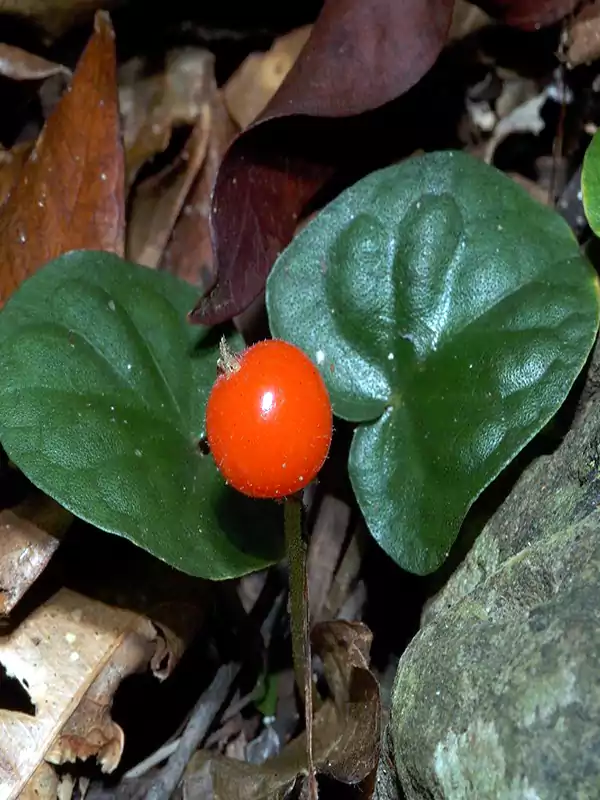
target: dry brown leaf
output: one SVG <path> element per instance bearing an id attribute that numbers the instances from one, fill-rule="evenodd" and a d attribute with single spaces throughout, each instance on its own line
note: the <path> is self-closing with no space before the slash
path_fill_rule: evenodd
<path id="1" fill-rule="evenodd" d="M 144 670 L 151 661 L 157 648 L 157 630 L 150 621 L 139 616 L 135 628 L 125 631 L 120 639 L 118 647 L 88 690 L 77 708 L 47 752 L 45 757 L 50 763 L 58 765 L 78 759 L 85 760 L 95 756 L 103 771 L 107 773 L 114 771 L 120 762 L 124 744 L 124 731 L 113 721 L 110 715 L 114 693 L 124 678 Z"/>
<path id="2" fill-rule="evenodd" d="M 124 238 L 124 209 L 123 164 L 117 97 L 114 34 L 107 15 L 101 12 L 96 17 L 95 30 L 77 66 L 70 89 L 63 96 L 44 128 L 33 152 L 21 172 L 21 177 L 0 212 L 0 302 L 4 301 L 21 282 L 46 262 L 71 249 L 102 249 L 123 254 Z"/>
<path id="3" fill-rule="evenodd" d="M 56 800 L 59 789 L 60 780 L 56 772 L 52 766 L 46 762 L 42 762 L 38 767 L 19 796 L 19 800 Z"/>
<path id="4" fill-rule="evenodd" d="M 12 800 L 17 797 L 47 753 L 64 755 L 66 751 L 58 737 L 92 685 L 92 696 L 108 698 L 100 692 L 116 685 L 116 674 L 111 683 L 110 672 L 112 662 L 126 674 L 146 666 L 152 655 L 152 645 L 157 639 L 157 630 L 148 619 L 134 612 L 109 606 L 71 591 L 63 589 L 29 616 L 11 633 L 0 637 L 0 661 L 9 676 L 17 679 L 27 691 L 35 708 L 35 716 L 0 708 L 0 800 Z M 105 754 L 108 765 L 114 764 L 117 746 L 112 739 Z M 92 719 L 85 733 L 92 737 L 95 733 Z M 81 725 L 64 729 L 82 733 L 85 727 Z M 107 734 L 106 718 L 103 718 L 102 734 Z M 93 742 L 89 741 L 87 751 L 91 756 Z M 148 647 L 141 646 L 145 638 Z M 112 728 L 113 739 L 118 737 Z"/>
<path id="5" fill-rule="evenodd" d="M 236 133 L 237 129 L 226 109 L 220 93 L 215 93 L 209 106 L 210 116 L 209 124 L 210 135 L 204 164 L 197 176 L 181 211 L 160 262 L 160 267 L 197 286 L 201 291 L 212 284 L 214 271 L 213 252 L 209 224 L 210 200 L 216 174 L 223 155 Z"/>
<path id="6" fill-rule="evenodd" d="M 8 615 L 26 592 L 44 570 L 58 547 L 62 536 L 72 522 L 73 516 L 53 500 L 40 492 L 36 492 L 18 506 L 0 511 L 0 615 Z"/>
<path id="7" fill-rule="evenodd" d="M 52 37 L 60 35 L 73 25 L 81 23 L 91 18 L 95 10 L 102 8 L 106 9 L 117 4 L 123 0 L 0 0 L 0 13 L 14 14 L 28 18 L 44 28 Z"/>
<path id="8" fill-rule="evenodd" d="M 34 80 L 41 80 L 56 75 L 70 76 L 70 70 L 63 65 L 55 63 L 15 46 L 0 43 L 0 75 L 17 81 Z"/>
<path id="9" fill-rule="evenodd" d="M 370 782 L 379 758 L 381 726 L 381 707 L 377 681 L 368 668 L 368 656 L 372 635 L 363 624 L 337 621 L 317 625 L 313 632 L 313 642 L 323 661 L 326 675 L 333 697 L 322 705 L 314 716 L 314 756 L 318 771 L 340 781 L 349 783 Z M 189 764 L 183 786 L 184 798 L 210 797 L 214 800 L 283 800 L 299 775 L 306 774 L 305 738 L 303 734 L 286 746 L 278 756 L 260 765 L 253 765 L 200 750 Z"/>
<path id="10" fill-rule="evenodd" d="M 185 125 L 190 126 L 196 123 L 207 100 L 214 91 L 214 55 L 208 51 L 198 48 L 185 48 L 172 51 L 167 54 L 165 68 L 160 74 L 145 75 L 146 63 L 140 59 L 133 60 L 122 67 L 119 74 L 119 99 L 123 122 L 123 136 L 126 155 L 127 182 L 130 187 L 144 163 L 167 148 L 174 128 Z"/>
<path id="11" fill-rule="evenodd" d="M 0 206 L 2 206 L 7 199 L 13 187 L 18 181 L 22 169 L 33 148 L 33 143 L 29 142 L 25 142 L 14 146 L 11 150 L 6 150 L 0 147 Z"/>
<path id="12" fill-rule="evenodd" d="M 145 180 L 134 191 L 131 214 L 127 232 L 127 256 L 129 260 L 153 268 L 157 267 L 192 184 L 206 157 L 210 133 L 211 111 L 208 102 L 202 110 L 199 119 L 178 158 L 161 172 Z"/>
<path id="13" fill-rule="evenodd" d="M 567 26 L 569 39 L 569 44 L 567 52 L 567 62 L 571 68 L 580 64 L 592 62 L 600 56 L 600 0 L 593 0 L 595 2 L 584 4 L 579 12 L 575 15 Z"/>
<path id="14" fill-rule="evenodd" d="M 223 89 L 225 103 L 231 116 L 243 130 L 259 116 L 280 86 L 309 38 L 312 26 L 303 26 L 277 39 L 269 51 L 265 53 L 254 53 L 248 56 L 227 82 Z"/>

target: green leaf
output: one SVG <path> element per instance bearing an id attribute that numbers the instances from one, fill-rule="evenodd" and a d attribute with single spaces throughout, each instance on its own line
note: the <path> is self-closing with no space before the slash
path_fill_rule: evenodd
<path id="1" fill-rule="evenodd" d="M 354 490 L 370 531 L 383 549 L 405 569 L 424 575 L 442 564 L 473 501 L 560 407 L 591 349 L 598 326 L 598 281 L 565 222 L 552 211 L 533 201 L 520 187 L 498 171 L 460 152 L 441 152 L 418 157 L 368 176 L 338 197 L 300 233 L 278 259 L 267 283 L 267 302 L 272 334 L 295 342 L 316 361 L 329 387 L 335 414 L 357 423 L 348 466 Z"/>
<path id="2" fill-rule="evenodd" d="M 582 172 L 582 197 L 585 214 L 589 224 L 595 234 L 600 237 L 600 131 L 597 131 L 594 136 L 584 156 Z"/>
<path id="3" fill-rule="evenodd" d="M 0 440 L 11 458 L 32 482 L 78 516 L 104 530 L 119 534 L 184 572 L 211 579 L 225 579 L 260 569 L 282 555 L 282 511 L 272 503 L 250 500 L 225 485 L 209 456 L 202 455 L 197 445 L 204 428 L 205 403 L 216 374 L 217 332 L 189 325 L 186 315 L 196 300 L 196 289 L 167 274 L 129 264 L 108 253 L 73 252 L 48 264 L 20 287 L 0 314 Z"/>

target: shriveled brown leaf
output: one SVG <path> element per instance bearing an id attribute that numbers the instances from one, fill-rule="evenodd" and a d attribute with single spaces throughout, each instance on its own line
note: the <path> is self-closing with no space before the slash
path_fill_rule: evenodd
<path id="1" fill-rule="evenodd" d="M 133 197 L 131 214 L 127 232 L 127 255 L 130 261 L 150 267 L 157 267 L 192 184 L 206 158 L 210 134 L 211 112 L 208 102 L 200 113 L 200 117 L 180 154 L 174 162 L 159 173 L 147 179 L 136 188 Z"/>
<path id="2" fill-rule="evenodd" d="M 248 56 L 223 87 L 223 96 L 230 115 L 242 129 L 252 123 L 266 107 L 282 83 L 309 38 L 312 26 L 307 25 L 297 29 L 277 39 L 267 53 L 254 53 Z"/>
<path id="3" fill-rule="evenodd" d="M 574 67 L 580 64 L 592 62 L 600 56 L 600 0 L 595 0 L 592 2 L 584 5 L 568 24 L 568 40 L 567 61 L 570 67 Z"/>
<path id="4" fill-rule="evenodd" d="M 201 292 L 214 282 L 214 259 L 209 222 L 211 195 L 218 168 L 224 153 L 235 135 L 237 129 L 226 109 L 220 94 L 216 93 L 213 97 L 208 110 L 210 115 L 209 127 L 210 133 L 204 165 L 196 177 L 175 225 L 172 234 L 161 259 L 159 267 L 166 270 L 195 285 Z"/>
<path id="5" fill-rule="evenodd" d="M 144 617 L 134 612 L 109 606 L 64 588 L 38 608 L 11 633 L 0 637 L 0 661 L 9 676 L 17 679 L 28 693 L 35 708 L 35 717 L 14 711 L 0 710 L 0 800 L 12 800 L 17 797 L 45 756 L 66 752 L 57 745 L 57 737 L 85 697 L 91 686 L 103 687 L 97 679 L 103 673 L 104 687 L 116 688 L 117 676 L 109 677 L 113 665 L 119 675 L 143 668 L 150 660 L 157 637 L 156 628 Z M 92 719 L 86 733 L 87 754 L 97 753 L 93 749 L 95 731 Z M 108 765 L 115 764 L 116 746 L 113 741 L 109 754 Z M 102 750 L 103 741 L 100 737 L 97 743 Z M 130 644 L 132 640 L 139 644 L 135 648 Z M 100 730 L 106 735 L 106 726 Z M 140 645 L 145 639 L 147 647 Z M 120 652 L 125 647 L 125 656 Z"/>
<path id="6" fill-rule="evenodd" d="M 356 783 L 370 775 L 377 765 L 379 754 L 381 731 L 381 707 L 377 680 L 369 669 L 369 655 L 373 636 L 367 626 L 361 623 L 338 621 L 320 623 L 313 628 L 312 638 L 315 651 L 320 655 L 324 665 L 324 671 L 333 697 L 334 713 L 330 712 L 327 726 L 323 721 L 319 726 L 319 711 L 315 720 L 315 738 L 320 739 L 327 750 L 326 759 L 321 758 L 320 771 L 343 782 Z"/>
<path id="7" fill-rule="evenodd" d="M 100 11 L 96 17 L 95 30 L 77 66 L 70 89 L 62 98 L 43 130 L 33 152 L 21 172 L 21 177 L 0 212 L 0 302 L 4 302 L 19 284 L 46 262 L 71 249 L 102 249 L 122 254 L 124 246 L 124 173 L 117 98 L 114 35 L 108 16 Z"/>
<path id="8" fill-rule="evenodd" d="M 208 51 L 200 48 L 182 48 L 167 53 L 165 66 L 162 72 L 146 75 L 146 62 L 140 59 L 127 63 L 120 71 L 119 105 L 123 116 L 123 136 L 126 155 L 127 183 L 131 185 L 143 164 L 157 154 L 163 152 L 169 144 L 173 130 L 179 126 L 196 124 L 208 97 L 214 92 L 214 55 Z"/>
<path id="9" fill-rule="evenodd" d="M 7 199 L 13 187 L 17 182 L 20 176 L 21 171 L 27 160 L 33 148 L 33 143 L 29 142 L 25 142 L 14 146 L 11 150 L 0 149 L 0 206 L 2 206 Z"/>
<path id="10" fill-rule="evenodd" d="M 338 621 L 317 625 L 313 632 L 313 642 L 323 661 L 333 698 L 324 702 L 314 717 L 314 753 L 317 770 L 335 779 L 350 783 L 369 782 L 378 763 L 381 731 L 381 707 L 377 681 L 368 668 L 368 656 L 371 640 L 369 629 L 362 624 Z M 184 798 L 191 799 L 210 796 L 212 800 L 283 800 L 299 775 L 306 775 L 305 738 L 303 734 L 285 747 L 279 755 L 259 766 L 226 758 L 204 751 L 197 753 L 189 764 L 183 787 Z"/>
<path id="11" fill-rule="evenodd" d="M 46 760 L 57 765 L 95 757 L 103 771 L 107 773 L 113 772 L 119 764 L 124 746 L 124 734 L 122 728 L 111 719 L 111 709 L 113 698 L 116 690 L 125 677 L 145 670 L 156 652 L 158 637 L 156 629 L 148 619 L 139 616 L 134 627 L 124 631 L 114 652 L 97 677 L 87 690 L 79 705 L 45 755 Z"/>
<path id="12" fill-rule="evenodd" d="M 55 501 L 40 492 L 36 492 L 18 506 L 0 511 L 0 615 L 8 615 L 25 593 L 44 570 L 58 547 L 62 536 L 69 526 L 73 518 L 71 514 L 60 506 Z"/>
<path id="13" fill-rule="evenodd" d="M 0 13 L 9 14 L 15 14 L 29 19 L 42 27 L 52 37 L 58 36 L 73 26 L 81 23 L 92 17 L 94 11 L 101 8 L 105 9 L 118 4 L 124 0 L 0 0 Z"/>
<path id="14" fill-rule="evenodd" d="M 34 80 L 41 80 L 56 75 L 63 75 L 67 76 L 71 74 L 69 69 L 63 65 L 53 62 L 15 46 L 0 42 L 0 75 L 17 81 Z"/>

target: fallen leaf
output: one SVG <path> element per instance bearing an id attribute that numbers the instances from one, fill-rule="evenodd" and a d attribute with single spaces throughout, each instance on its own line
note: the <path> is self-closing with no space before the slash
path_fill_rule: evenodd
<path id="1" fill-rule="evenodd" d="M 214 282 L 214 261 L 209 222 L 211 196 L 217 172 L 224 153 L 232 140 L 237 130 L 226 109 L 220 94 L 214 94 L 208 108 L 209 118 L 208 127 L 210 132 L 206 155 L 202 168 L 196 177 L 172 232 L 171 237 L 162 256 L 159 266 L 198 287 L 200 291 L 208 289 Z"/>
<path id="2" fill-rule="evenodd" d="M 97 249 L 123 253 L 124 211 L 123 164 L 116 85 L 114 34 L 107 15 L 100 11 L 96 17 L 95 30 L 77 66 L 70 89 L 65 93 L 44 128 L 33 151 L 21 172 L 20 178 L 0 212 L 0 302 L 4 302 L 14 289 L 27 277 L 48 261 L 67 251 L 77 249 Z"/>
<path id="3" fill-rule="evenodd" d="M 62 536 L 69 526 L 73 518 L 71 514 L 46 495 L 35 491 L 27 500 L 12 508 L 0 511 L 0 615 L 5 616 L 9 614 L 25 593 L 44 570 L 58 547 Z"/>
<path id="4" fill-rule="evenodd" d="M 242 130 L 253 122 L 265 108 L 281 85 L 308 40 L 312 26 L 306 25 L 278 38 L 267 53 L 251 53 L 229 79 L 223 88 L 224 101 L 231 116 Z"/>
<path id="5" fill-rule="evenodd" d="M 0 661 L 8 676 L 17 679 L 28 693 L 35 708 L 35 716 L 0 708 L 0 800 L 12 800 L 17 797 L 45 756 L 64 752 L 57 737 L 84 698 L 91 685 L 105 669 L 104 686 L 116 685 L 116 675 L 112 685 L 107 676 L 112 665 L 125 661 L 121 674 L 143 668 L 151 658 L 157 635 L 156 629 L 149 620 L 134 612 L 109 606 L 63 588 L 48 601 L 34 611 L 11 633 L 0 636 Z M 114 763 L 117 745 L 111 739 L 107 764 Z M 122 647 L 130 652 L 123 657 L 119 651 Z M 87 732 L 94 737 L 93 724 Z M 138 646 L 131 647 L 132 636 Z M 149 647 L 140 646 L 145 639 Z M 88 747 L 88 754 L 94 752 Z"/>
<path id="6" fill-rule="evenodd" d="M 145 670 L 152 659 L 156 650 L 158 638 L 156 628 L 147 618 L 139 617 L 132 628 L 124 630 L 110 659 L 103 667 L 100 673 L 87 690 L 79 705 L 45 755 L 46 760 L 57 765 L 95 757 L 103 772 L 112 773 L 120 762 L 125 740 L 123 729 L 111 719 L 111 708 L 114 695 L 121 682 L 128 676 Z"/>
<path id="7" fill-rule="evenodd" d="M 377 681 L 368 668 L 368 657 L 372 635 L 364 624 L 337 621 L 318 624 L 313 631 L 313 642 L 323 661 L 325 672 L 333 697 L 325 701 L 314 716 L 314 758 L 318 771 L 344 783 L 370 783 L 379 759 L 381 728 L 381 706 Z M 306 775 L 305 735 L 302 735 L 286 746 L 278 756 L 258 765 L 241 762 L 200 750 L 189 763 L 183 785 L 184 798 L 210 797 L 214 800 L 283 800 L 300 775 Z"/>
<path id="8" fill-rule="evenodd" d="M 7 199 L 13 187 L 18 181 L 22 169 L 33 148 L 33 143 L 29 142 L 15 145 L 12 149 L 8 150 L 0 148 L 0 206 L 2 206 Z"/>
<path id="9" fill-rule="evenodd" d="M 378 764 L 381 733 L 381 707 L 377 680 L 369 669 L 369 654 L 373 635 L 364 623 L 339 621 L 320 623 L 313 628 L 312 637 L 315 652 L 319 654 L 323 662 L 325 675 L 332 695 L 335 713 L 331 715 L 328 726 L 319 723 L 319 711 L 315 720 L 315 738 L 322 741 L 327 748 L 326 759 L 320 758 L 319 768 L 321 772 L 345 783 L 358 783 L 372 773 Z"/>
<path id="10" fill-rule="evenodd" d="M 127 256 L 130 261 L 153 268 L 157 267 L 190 188 L 195 177 L 205 160 L 210 133 L 210 110 L 208 104 L 203 111 L 184 148 L 176 160 L 161 172 L 145 180 L 134 191 L 131 214 L 127 232 Z"/>
<path id="11" fill-rule="evenodd" d="M 211 292 L 199 302 L 190 317 L 193 322 L 212 325 L 230 318 L 247 308 L 261 291 L 276 255 L 292 238 L 301 210 L 332 174 L 334 166 L 356 162 L 357 148 L 345 142 L 340 128 L 320 125 L 326 120 L 360 114 L 388 103 L 415 85 L 434 63 L 445 43 L 452 16 L 453 0 L 380 0 L 367 4 L 358 0 L 328 0 L 313 27 L 310 38 L 279 89 L 260 118 L 235 140 L 224 158 L 216 179 L 211 212 L 212 235 L 219 277 Z"/>
<path id="12" fill-rule="evenodd" d="M 56 800 L 59 787 L 60 780 L 56 772 L 51 765 L 42 761 L 22 791 L 19 796 L 19 800 Z"/>
<path id="13" fill-rule="evenodd" d="M 106 8 L 116 4 L 121 0 L 0 0 L 0 12 L 4 14 L 12 14 L 27 18 L 39 25 L 52 37 L 56 37 L 75 25 L 89 20 L 97 9 Z"/>
<path id="14" fill-rule="evenodd" d="M 600 56 L 600 0 L 596 0 L 583 6 L 579 11 L 570 21 L 567 26 L 568 36 L 567 63 L 572 68 L 578 65 L 592 62 Z"/>
<path id="15" fill-rule="evenodd" d="M 44 58 L 12 45 L 0 43 L 0 75 L 17 81 L 34 80 L 42 80 L 50 76 L 59 75 L 70 76 L 70 71 L 66 66 L 49 61 Z"/>
<path id="16" fill-rule="evenodd" d="M 207 101 L 217 88 L 214 79 L 214 55 L 207 50 L 198 48 L 184 48 L 167 52 L 165 67 L 159 74 L 146 75 L 147 63 L 140 59 L 133 60 L 122 67 L 119 74 L 119 97 L 121 113 L 123 118 L 123 137 L 126 156 L 127 182 L 130 187 L 144 163 L 168 147 L 174 127 L 195 125 Z"/>

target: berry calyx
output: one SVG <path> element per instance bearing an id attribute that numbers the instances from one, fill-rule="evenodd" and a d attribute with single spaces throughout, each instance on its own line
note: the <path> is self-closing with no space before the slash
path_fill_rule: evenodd
<path id="1" fill-rule="evenodd" d="M 297 492 L 313 480 L 327 458 L 332 436 L 332 411 L 327 389 L 317 368 L 304 352 L 290 343 L 280 340 L 264 340 L 236 355 L 222 348 L 218 366 L 219 374 L 209 396 L 206 411 L 206 430 L 209 446 L 219 470 L 230 485 L 248 496 L 259 498 L 280 498 Z"/>

